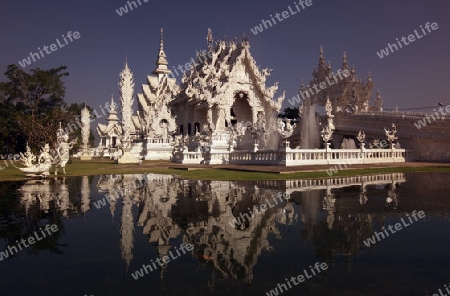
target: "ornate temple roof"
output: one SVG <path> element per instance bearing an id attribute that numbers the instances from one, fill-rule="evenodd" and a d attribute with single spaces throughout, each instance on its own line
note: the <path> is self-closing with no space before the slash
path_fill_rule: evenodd
<path id="1" fill-rule="evenodd" d="M 169 128 L 172 132 L 176 127 L 175 120 L 168 109 L 167 106 L 174 98 L 179 91 L 179 86 L 177 85 L 176 78 L 171 78 L 167 76 L 172 72 L 168 67 L 168 63 L 164 48 L 163 30 L 161 28 L 161 31 L 159 50 L 156 62 L 155 61 L 156 68 L 152 73 L 157 76 L 147 76 L 147 84 L 142 84 L 142 93 L 137 93 L 138 105 L 138 113 L 132 119 L 135 129 L 145 134 L 153 136 L 161 136 L 163 133 L 159 127 L 161 120 L 166 120 L 169 124 Z"/>
<path id="2" fill-rule="evenodd" d="M 311 100 L 324 107 L 328 97 L 331 101 L 335 112 L 343 111 L 350 106 L 360 111 L 367 111 L 371 109 L 381 109 L 382 100 L 378 92 L 376 100 L 372 100 L 372 93 L 375 85 L 369 72 L 367 77 L 367 81 L 365 82 L 357 76 L 355 68 L 350 69 L 346 52 L 343 52 L 342 64 L 340 68 L 341 72 L 348 71 L 349 75 L 346 77 L 338 77 L 336 72 L 332 71 L 331 62 L 326 62 L 323 49 L 320 46 L 318 66 L 313 68 L 312 78 L 306 88 L 302 83 L 300 90 L 303 92 L 313 88 L 313 84 L 318 85 L 322 82 L 331 81 L 336 83 L 329 85 L 322 91 L 313 93 Z M 371 101 L 374 101 L 374 106 L 369 106 Z M 334 74 L 338 81 L 332 79 Z"/>
<path id="3" fill-rule="evenodd" d="M 274 95 L 278 88 L 278 82 L 270 87 L 266 87 L 265 83 L 268 76 L 270 76 L 271 70 L 267 69 L 260 70 L 250 52 L 250 45 L 248 39 L 244 37 L 241 42 L 220 40 L 214 43 L 211 31 L 209 28 L 207 39 L 208 51 L 197 52 L 193 69 L 185 73 L 182 79 L 181 92 L 177 99 L 182 99 L 186 96 L 189 101 L 196 103 L 206 102 L 210 105 L 219 104 L 229 92 L 230 88 L 238 88 L 245 85 L 256 93 L 273 108 L 279 110 L 284 99 L 284 94 L 275 101 L 273 99 Z"/>
<path id="4" fill-rule="evenodd" d="M 120 124 L 119 123 L 119 118 L 118 118 L 116 109 L 117 107 L 114 101 L 113 97 L 111 97 L 111 102 L 109 112 L 109 116 L 107 119 L 107 125 L 99 123 L 97 127 L 97 132 L 100 137 L 114 134 L 117 135 L 121 135 L 122 133 L 122 129 Z"/>

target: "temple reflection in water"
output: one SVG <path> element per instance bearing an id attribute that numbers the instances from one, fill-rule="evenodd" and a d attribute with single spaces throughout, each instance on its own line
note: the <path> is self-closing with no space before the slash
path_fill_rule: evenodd
<path id="1" fill-rule="evenodd" d="M 157 254 L 162 260 L 174 246 L 173 240 L 179 238 L 185 243 L 194 244 L 192 255 L 213 268 L 214 277 L 233 278 L 252 284 L 254 269 L 262 252 L 273 250 L 270 238 L 281 239 L 280 227 L 298 224 L 302 225 L 302 236 L 313 244 L 316 250 L 316 256 L 326 261 L 332 261 L 335 256 L 346 255 L 350 264 L 352 255 L 356 255 L 363 246 L 363 241 L 385 224 L 384 220 L 387 212 L 390 216 L 405 216 L 404 212 L 397 212 L 399 200 L 395 188 L 406 181 L 402 173 L 363 176 L 322 179 L 275 181 L 222 181 L 184 180 L 168 175 L 143 174 L 135 175 L 113 175 L 76 178 L 69 178 L 72 187 L 81 189 L 70 191 L 65 178 L 25 182 L 20 188 L 21 199 L 20 203 L 27 215 L 32 207 L 45 213 L 51 210 L 64 218 L 97 210 L 104 205 L 109 207 L 112 218 L 120 210 L 120 247 L 129 273 L 135 270 L 128 270 L 133 257 L 135 230 L 148 236 L 148 242 L 156 246 Z M 286 193 L 286 199 L 264 211 L 254 212 L 238 226 L 230 222 L 280 195 Z M 98 191 L 97 200 L 90 199 L 96 186 Z M 161 279 L 166 268 L 171 268 L 170 264 L 160 269 Z M 137 262 L 136 267 L 148 262 Z"/>

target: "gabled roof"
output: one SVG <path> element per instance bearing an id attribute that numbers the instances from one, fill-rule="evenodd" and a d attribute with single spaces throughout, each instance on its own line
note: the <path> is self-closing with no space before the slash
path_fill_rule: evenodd
<path id="1" fill-rule="evenodd" d="M 221 97 L 231 82 L 232 83 L 251 84 L 262 96 L 263 100 L 270 103 L 272 107 L 279 109 L 284 98 L 284 94 L 276 101 L 273 100 L 274 95 L 278 88 L 278 84 L 268 87 L 265 86 L 266 79 L 270 74 L 271 70 L 267 69 L 260 70 L 257 65 L 250 52 L 250 46 L 247 38 L 243 38 L 242 42 L 220 40 L 213 45 L 211 34 L 209 30 L 208 39 L 208 52 L 197 52 L 195 67 L 183 76 L 181 88 L 181 97 L 185 94 L 189 100 L 198 103 L 206 100 L 210 104 L 218 104 L 222 98 Z"/>

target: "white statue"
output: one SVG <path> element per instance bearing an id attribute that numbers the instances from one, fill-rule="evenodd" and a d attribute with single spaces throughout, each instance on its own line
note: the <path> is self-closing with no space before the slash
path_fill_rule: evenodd
<path id="1" fill-rule="evenodd" d="M 69 159 L 69 152 L 70 150 L 76 142 L 77 140 L 75 139 L 69 143 L 68 144 L 68 139 L 69 139 L 68 135 L 62 135 L 60 140 L 56 148 L 56 155 L 54 160 L 55 166 L 55 174 L 56 176 L 58 169 L 59 165 L 62 169 L 64 174 L 66 174 L 65 170 L 65 166 L 67 163 Z"/>
<path id="2" fill-rule="evenodd" d="M 325 142 L 323 143 L 328 143 L 332 138 L 333 131 L 331 130 L 329 126 L 326 126 L 326 127 L 322 129 L 321 134 L 322 140 Z"/>
<path id="3" fill-rule="evenodd" d="M 26 151 L 25 153 L 19 153 L 20 155 L 20 160 L 23 166 L 24 165 L 25 167 L 29 167 L 33 166 L 33 162 L 36 161 L 36 156 L 32 153 L 30 148 L 27 142 Z"/>
<path id="4" fill-rule="evenodd" d="M 392 125 L 393 130 L 388 130 L 385 128 L 384 128 L 387 139 L 391 145 L 391 147 L 393 147 L 392 144 L 394 141 L 398 139 L 398 137 L 396 135 L 397 131 L 396 126 L 393 122 Z"/>
<path id="5" fill-rule="evenodd" d="M 37 164 L 30 163 L 30 160 L 36 158 L 32 154 L 28 146 L 26 154 L 28 158 L 26 161 L 27 167 L 23 168 L 19 168 L 21 171 L 25 172 L 27 176 L 34 176 L 32 177 L 41 176 L 45 177 L 49 176 L 49 171 L 53 163 L 53 158 L 50 152 L 50 148 L 47 142 L 42 149 L 40 154 L 37 160 Z"/>
<path id="6" fill-rule="evenodd" d="M 361 131 L 361 129 L 358 133 L 357 138 L 360 143 L 364 143 L 365 139 L 365 135 L 364 131 Z"/>

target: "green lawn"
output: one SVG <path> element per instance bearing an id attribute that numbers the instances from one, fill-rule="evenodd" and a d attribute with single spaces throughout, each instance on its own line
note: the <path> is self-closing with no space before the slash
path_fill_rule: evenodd
<path id="1" fill-rule="evenodd" d="M 312 178 L 329 178 L 324 169 L 312 172 L 300 172 L 285 174 L 241 171 L 225 169 L 206 169 L 190 170 L 174 169 L 168 168 L 172 163 L 157 161 L 158 162 L 145 161 L 143 165 L 118 165 L 109 160 L 96 160 L 87 162 L 74 161 L 66 166 L 67 176 L 76 176 L 106 174 L 156 173 L 176 175 L 188 179 L 225 180 L 282 180 Z M 409 172 L 450 172 L 450 165 L 443 167 L 424 166 L 416 167 L 400 167 L 378 168 L 351 169 L 341 170 L 332 176 L 350 176 L 380 173 Z M 29 179 L 18 169 L 11 165 L 0 171 L 0 181 L 11 180 L 24 180 Z M 5 167 L 5 162 L 1 166 Z M 58 173 L 61 174 L 61 169 Z"/>

